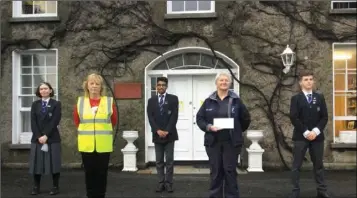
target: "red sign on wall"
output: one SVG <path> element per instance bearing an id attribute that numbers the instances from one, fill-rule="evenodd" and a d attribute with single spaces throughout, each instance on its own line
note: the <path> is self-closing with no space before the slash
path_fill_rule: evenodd
<path id="1" fill-rule="evenodd" d="M 142 97 L 142 83 L 119 83 L 119 82 L 114 84 L 114 93 L 115 99 L 141 99 Z"/>

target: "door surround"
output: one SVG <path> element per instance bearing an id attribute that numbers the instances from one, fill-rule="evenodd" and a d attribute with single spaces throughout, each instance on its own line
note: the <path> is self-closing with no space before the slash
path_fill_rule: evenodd
<path id="1" fill-rule="evenodd" d="M 154 77 L 173 75 L 215 75 L 222 72 L 228 72 L 228 69 L 216 69 L 217 61 L 214 67 L 210 67 L 198 65 L 185 65 L 185 63 L 181 66 L 174 68 L 170 68 L 167 60 L 175 56 L 193 53 L 197 54 L 201 54 L 199 63 L 201 63 L 201 56 L 207 56 L 214 57 L 211 49 L 203 47 L 184 47 L 178 48 L 167 52 L 156 58 L 148 64 L 145 68 L 144 74 L 145 88 L 145 108 L 146 110 L 148 100 L 151 96 L 151 78 Z M 216 56 L 222 59 L 226 65 L 230 67 L 234 74 L 237 79 L 239 79 L 239 68 L 238 64 L 228 57 L 221 52 L 215 51 Z M 145 109 L 144 113 L 145 121 L 145 163 L 149 163 L 148 156 L 148 151 L 149 147 L 153 147 L 153 143 L 151 142 L 151 138 L 147 138 L 149 133 L 151 136 L 151 129 L 148 123 L 148 120 Z M 161 69 L 154 69 L 161 63 L 165 63 L 166 61 L 167 68 Z M 239 84 L 234 80 L 234 91 L 239 94 Z"/>

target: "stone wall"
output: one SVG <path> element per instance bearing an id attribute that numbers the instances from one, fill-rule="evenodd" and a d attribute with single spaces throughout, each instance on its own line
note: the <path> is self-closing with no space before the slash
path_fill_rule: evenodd
<path id="1" fill-rule="evenodd" d="M 279 55 L 289 43 L 297 55 L 296 65 L 298 69 L 307 68 L 311 69 L 316 73 L 317 88 L 324 93 L 328 106 L 330 118 L 332 114 L 332 42 L 343 39 L 347 41 L 352 40 L 345 35 L 355 33 L 356 17 L 336 17 L 332 19 L 328 12 L 330 2 L 302 2 L 290 3 L 266 2 L 216 2 L 217 18 L 207 18 L 165 19 L 166 3 L 157 1 L 148 3 L 141 2 L 131 12 L 126 12 L 131 5 L 121 6 L 110 4 L 114 2 L 81 2 L 80 4 L 72 2 L 59 2 L 59 22 L 24 23 L 12 23 L 4 22 L 11 19 L 11 2 L 2 2 L 2 39 L 11 41 L 37 39 L 45 43 L 49 42 L 53 32 L 57 32 L 52 47 L 58 49 L 59 61 L 59 97 L 62 103 L 62 120 L 60 125 L 62 138 L 64 163 L 80 162 L 80 157 L 76 147 L 76 130 L 73 123 L 72 112 L 77 97 L 82 94 L 81 86 L 85 76 L 94 71 L 99 71 L 103 65 L 108 65 L 104 72 L 111 88 L 114 82 L 137 82 L 144 83 L 144 68 L 148 63 L 159 55 L 153 51 L 162 53 L 178 47 L 195 46 L 210 47 L 225 54 L 237 62 L 240 67 L 240 80 L 258 89 L 258 93 L 248 86 L 241 85 L 241 97 L 251 111 L 252 117 L 251 129 L 264 129 L 264 140 L 261 145 L 265 149 L 264 164 L 268 166 L 282 166 L 281 159 L 278 154 L 274 133 L 284 134 L 287 145 L 291 146 L 292 127 L 288 118 L 283 114 L 288 112 L 290 98 L 298 89 L 294 76 L 294 67 L 285 82 L 290 82 L 295 84 L 282 90 L 279 97 L 271 96 L 278 83 L 280 72 L 283 68 Z M 28 44 L 8 46 L 2 53 L 1 82 L 1 117 L 0 142 L 2 146 L 2 161 L 16 163 L 27 161 L 27 151 L 10 151 L 7 145 L 11 142 L 12 88 L 12 68 L 11 51 L 20 48 L 40 48 L 37 42 L 28 42 Z M 136 143 L 139 149 L 138 156 L 139 165 L 144 162 L 145 156 L 144 118 L 145 114 L 144 98 L 136 100 L 119 100 L 119 132 L 114 153 L 111 157 L 111 162 L 116 165 L 122 164 L 122 155 L 120 149 L 126 145 L 121 136 L 123 130 L 139 130 L 139 137 Z M 325 161 L 329 163 L 346 162 L 355 164 L 355 150 L 341 153 L 330 150 L 333 135 L 331 118 L 325 131 L 327 135 L 325 154 Z M 116 55 L 116 61 L 111 60 L 104 55 L 103 45 L 113 47 L 109 53 Z M 282 155 L 289 165 L 291 162 L 291 153 L 282 148 Z M 275 110 L 278 104 L 281 110 L 268 117 L 264 111 L 269 111 L 268 107 Z M 264 102 L 264 96 L 269 100 L 273 97 L 273 102 Z M 273 131 L 272 123 L 278 126 Z M 295 10 L 295 12 L 285 12 L 283 8 L 287 11 Z M 306 56 L 310 61 L 304 61 Z M 321 12 L 316 12 L 317 7 Z M 246 141 L 247 146 L 251 143 Z"/>

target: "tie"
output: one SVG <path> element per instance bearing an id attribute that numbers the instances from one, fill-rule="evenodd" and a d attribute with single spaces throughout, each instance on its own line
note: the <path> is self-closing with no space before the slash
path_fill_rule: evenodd
<path id="1" fill-rule="evenodd" d="M 160 113 L 162 116 L 163 112 L 163 106 L 164 102 L 163 98 L 164 100 L 164 95 L 160 95 L 159 108 L 160 106 Z"/>
<path id="2" fill-rule="evenodd" d="M 42 101 L 42 113 L 45 113 L 47 109 L 46 110 L 47 104 L 47 102 L 46 101 Z"/>
<path id="3" fill-rule="evenodd" d="M 312 94 L 307 94 L 308 99 L 308 103 L 311 103 L 312 99 Z"/>

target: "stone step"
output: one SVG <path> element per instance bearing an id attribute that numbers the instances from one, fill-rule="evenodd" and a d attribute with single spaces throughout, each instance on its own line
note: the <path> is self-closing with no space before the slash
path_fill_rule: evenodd
<path id="1" fill-rule="evenodd" d="M 210 169 L 208 168 L 197 168 L 191 165 L 178 165 L 174 167 L 174 174 L 208 174 L 210 173 Z M 145 169 L 139 170 L 136 172 L 139 174 L 157 174 L 156 167 L 152 166 Z M 237 168 L 238 175 L 239 174 L 245 174 L 249 173 L 247 171 L 243 169 Z"/>

